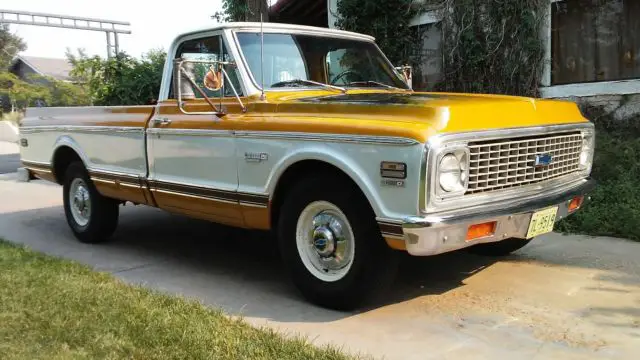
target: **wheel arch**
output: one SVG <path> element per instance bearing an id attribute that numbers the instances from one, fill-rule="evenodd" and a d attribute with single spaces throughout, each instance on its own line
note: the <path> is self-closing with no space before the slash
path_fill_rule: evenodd
<path id="1" fill-rule="evenodd" d="M 371 181 L 359 164 L 349 160 L 336 157 L 329 153 L 300 153 L 283 160 L 275 169 L 268 184 L 268 189 L 270 196 L 270 216 L 272 228 L 277 224 L 280 208 L 286 195 L 288 188 L 297 181 L 315 174 L 332 174 L 343 179 L 358 189 L 363 198 L 368 204 L 371 209 L 374 217 L 381 212 L 381 202 L 378 195 L 375 190 Z"/>
<path id="2" fill-rule="evenodd" d="M 58 184 L 62 184 L 64 181 L 64 175 L 69 165 L 75 161 L 79 161 L 83 163 L 86 169 L 87 165 L 87 161 L 77 143 L 70 137 L 65 135 L 59 138 L 56 142 L 51 160 L 53 176 Z"/>

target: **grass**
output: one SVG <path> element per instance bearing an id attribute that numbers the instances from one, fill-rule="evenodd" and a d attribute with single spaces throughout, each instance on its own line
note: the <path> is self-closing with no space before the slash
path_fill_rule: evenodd
<path id="1" fill-rule="evenodd" d="M 559 223 L 558 230 L 569 233 L 579 233 L 597 236 L 609 236 L 625 238 L 640 241 L 640 117 L 624 121 L 601 115 L 593 114 L 588 114 L 589 118 L 594 119 L 597 133 L 596 146 L 592 176 L 598 183 L 596 190 L 591 194 L 592 200 L 580 211 Z"/>
<path id="2" fill-rule="evenodd" d="M 238 319 L 231 319 L 221 312 L 209 309 L 199 303 L 126 284 L 107 274 L 97 272 L 77 263 L 48 256 L 0 240 L 0 359 L 245 359 L 348 359 L 349 357 L 332 348 L 317 348 L 301 338 L 286 338 L 269 329 L 257 329 Z"/>

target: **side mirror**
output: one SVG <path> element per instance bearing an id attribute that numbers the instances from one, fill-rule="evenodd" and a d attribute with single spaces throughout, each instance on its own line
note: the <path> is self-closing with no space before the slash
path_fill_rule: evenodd
<path id="1" fill-rule="evenodd" d="M 217 71 L 211 66 L 204 77 L 203 84 L 207 89 L 213 91 L 217 91 L 221 89 L 223 84 L 222 71 Z"/>
<path id="2" fill-rule="evenodd" d="M 395 67 L 395 68 L 401 75 L 404 81 L 408 84 L 411 89 L 413 88 L 412 83 L 412 67 L 409 65 L 406 65 L 402 66 Z"/>

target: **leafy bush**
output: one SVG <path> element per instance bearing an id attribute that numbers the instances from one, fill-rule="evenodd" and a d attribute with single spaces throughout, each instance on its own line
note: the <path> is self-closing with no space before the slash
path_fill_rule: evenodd
<path id="1" fill-rule="evenodd" d="M 591 201 L 586 204 L 584 209 L 560 222 L 558 230 L 566 232 L 608 236 L 621 237 L 640 241 L 640 180 L 640 128 L 640 116 L 626 120 L 616 120 L 599 108 L 587 108 L 584 113 L 596 124 L 596 148 L 592 176 L 598 183 L 596 190 L 591 195 Z"/>
<path id="2" fill-rule="evenodd" d="M 69 60 L 73 66 L 71 76 L 84 87 L 95 105 L 132 105 L 151 104 L 156 101 L 161 84 L 166 54 L 164 50 L 152 50 L 139 59 L 134 58 L 124 53 L 120 53 L 116 58 L 104 59 L 98 56 L 90 57 L 80 50 L 78 55 L 67 54 Z"/>

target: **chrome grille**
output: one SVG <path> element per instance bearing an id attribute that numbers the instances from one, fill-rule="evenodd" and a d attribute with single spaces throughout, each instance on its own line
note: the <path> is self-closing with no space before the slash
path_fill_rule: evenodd
<path id="1" fill-rule="evenodd" d="M 466 194 L 486 192 L 536 183 L 569 174 L 578 170 L 582 143 L 582 136 L 580 132 L 544 135 L 471 142 L 468 144 L 470 152 L 469 184 Z M 545 166 L 535 166 L 536 155 L 548 154 L 552 156 L 552 164 Z"/>

